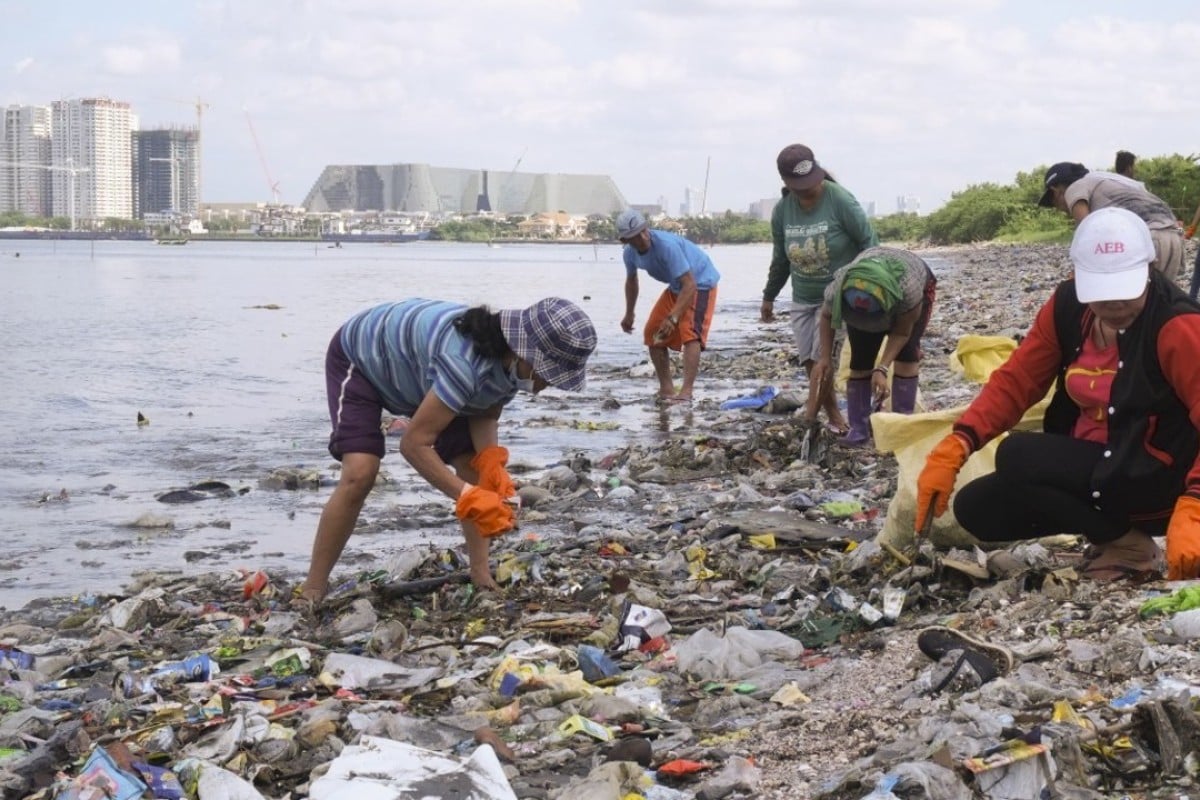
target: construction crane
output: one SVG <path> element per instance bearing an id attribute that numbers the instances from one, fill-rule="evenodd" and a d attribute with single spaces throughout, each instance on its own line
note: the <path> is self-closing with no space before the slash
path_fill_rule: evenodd
<path id="1" fill-rule="evenodd" d="M 170 102 L 182 103 L 193 106 L 196 116 L 197 141 L 196 146 L 196 211 L 198 217 L 201 213 L 202 193 L 202 170 L 203 130 L 202 126 L 204 111 L 210 107 L 209 103 L 198 97 L 186 100 L 171 97 Z"/>
<path id="2" fill-rule="evenodd" d="M 503 190 L 503 199 L 498 210 L 510 214 L 516 212 L 516 200 L 515 175 L 528 151 L 528 147 L 526 147 L 516 161 L 512 169 L 506 178 Z"/>
<path id="3" fill-rule="evenodd" d="M 68 165 L 49 165 L 31 162 L 0 161 L 0 167 L 39 169 L 55 172 L 65 172 L 68 176 L 68 213 L 70 221 L 70 227 L 72 231 L 76 230 L 76 176 L 82 173 L 91 172 L 90 167 L 75 167 L 72 159 L 68 159 Z"/>
<path id="4" fill-rule="evenodd" d="M 278 206 L 279 204 L 279 183 L 273 179 L 265 158 L 264 154 L 249 112 L 250 111 L 244 109 L 245 114 L 254 145 L 270 191 L 272 196 L 272 204 Z"/>

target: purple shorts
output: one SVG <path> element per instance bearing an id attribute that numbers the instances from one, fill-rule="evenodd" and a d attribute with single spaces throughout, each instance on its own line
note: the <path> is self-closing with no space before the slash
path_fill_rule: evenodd
<path id="1" fill-rule="evenodd" d="M 381 459 L 385 456 L 385 438 L 382 426 L 383 401 L 375 388 L 348 358 L 340 344 L 341 332 L 340 328 L 334 335 L 327 350 L 326 361 L 327 396 L 332 427 L 328 449 L 331 455 L 340 462 L 346 453 L 369 453 Z M 458 416 L 439 434 L 433 447 L 445 463 L 449 463 L 459 456 L 474 453 L 467 417 Z"/>

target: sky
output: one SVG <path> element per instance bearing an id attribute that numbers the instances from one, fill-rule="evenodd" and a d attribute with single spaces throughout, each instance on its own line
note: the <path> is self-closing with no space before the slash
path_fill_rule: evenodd
<path id="1" fill-rule="evenodd" d="M 675 214 L 688 187 L 707 190 L 706 211 L 746 211 L 754 201 L 778 196 L 777 152 L 789 143 L 802 142 L 863 203 L 890 214 L 898 196 L 916 196 L 925 214 L 972 184 L 1013 182 L 1016 174 L 1066 159 L 1108 169 L 1118 148 L 1144 156 L 1200 153 L 1200 19 L 1191 0 L 1160 0 L 1151 6 L 1119 0 L 819 0 L 425 0 L 124 0 L 120 2 L 0 0 L 0 106 L 102 96 L 130 103 L 143 128 L 194 124 L 202 102 L 203 202 L 268 202 L 277 183 L 281 201 L 300 204 L 327 164 L 426 163 L 432 166 L 609 175 L 630 204 L 666 203 Z"/>

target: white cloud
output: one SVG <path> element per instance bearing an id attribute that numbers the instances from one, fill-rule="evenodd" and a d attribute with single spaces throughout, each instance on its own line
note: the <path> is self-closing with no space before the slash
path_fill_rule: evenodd
<path id="1" fill-rule="evenodd" d="M 248 107 L 288 200 L 299 200 L 327 162 L 406 161 L 507 170 L 523 152 L 522 170 L 611 174 L 632 202 L 652 202 L 662 194 L 678 203 L 685 185 L 698 186 L 712 157 L 710 208 L 739 208 L 778 191 L 773 157 L 789 141 L 807 142 L 856 194 L 886 210 L 897 195 L 917 194 L 927 210 L 973 182 L 1010 180 L 1017 172 L 1065 158 L 1106 164 L 1118 146 L 1145 156 L 1197 150 L 1192 110 L 1200 103 L 1200 90 L 1186 76 L 1200 72 L 1200 25 L 1187 22 L 1195 13 L 1185 0 L 1159 0 L 1154 17 L 1112 0 L 1074 6 L 1030 0 L 905 0 L 645 0 L 634 5 L 578 0 L 477 0 L 416 4 L 377 0 L 291 0 L 264 14 L 260 3 L 202 0 L 195 6 L 172 4 L 123 19 L 91 4 L 76 2 L 52 36 L 8 46 L 56 70 L 25 68 L 29 79 L 0 81 L 0 101 L 45 102 L 64 95 L 91 93 L 127 99 L 145 119 L 191 122 L 191 109 L 170 100 L 199 96 L 211 104 L 205 116 L 206 193 L 217 200 L 261 195 L 261 174 L 241 109 Z"/>
<path id="2" fill-rule="evenodd" d="M 106 71 L 118 76 L 139 76 L 173 71 L 180 65 L 181 53 L 178 43 L 171 41 L 150 41 L 141 43 L 114 45 L 101 48 L 100 53 L 102 65 Z"/>
<path id="3" fill-rule="evenodd" d="M 16 74 L 24 73 L 28 68 L 34 64 L 34 59 L 31 57 L 27 57 L 19 60 L 13 65 L 13 72 Z"/>

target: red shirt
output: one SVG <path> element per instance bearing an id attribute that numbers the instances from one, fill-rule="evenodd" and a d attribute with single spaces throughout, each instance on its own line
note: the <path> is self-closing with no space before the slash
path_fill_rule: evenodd
<path id="1" fill-rule="evenodd" d="M 1101 348 L 1095 344 L 1089 334 L 1084 339 L 1079 357 L 1067 368 L 1065 386 L 1067 393 L 1081 410 L 1071 437 L 1104 444 L 1108 442 L 1108 418 L 1112 385 L 1117 370 L 1119 355 L 1115 339 L 1108 347 Z"/>

